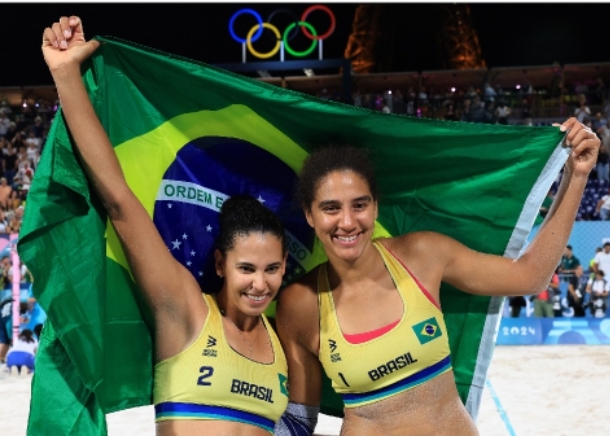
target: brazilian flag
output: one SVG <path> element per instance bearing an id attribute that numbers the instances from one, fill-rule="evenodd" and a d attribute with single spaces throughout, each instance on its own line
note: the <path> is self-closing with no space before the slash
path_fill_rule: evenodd
<path id="1" fill-rule="evenodd" d="M 423 345 L 433 340 L 442 336 L 442 331 L 439 326 L 436 318 L 433 317 L 428 319 L 413 326 L 412 327 L 413 330 L 421 345 Z"/>
<path id="2" fill-rule="evenodd" d="M 479 251 L 515 257 L 522 248 L 542 201 L 568 155 L 559 145 L 562 136 L 556 128 L 471 124 L 384 114 L 316 98 L 253 80 L 200 63 L 112 38 L 99 38 L 103 43 L 81 72 L 97 113 L 111 141 L 131 187 L 153 219 L 172 254 L 188 268 L 204 289 L 215 287 L 211 253 L 218 226 L 218 210 L 226 197 L 249 193 L 278 214 L 286 225 L 290 245 L 289 267 L 284 280 L 288 284 L 325 259 L 322 251 L 292 196 L 294 185 L 305 156 L 318 146 L 337 143 L 369 148 L 377 168 L 381 195 L 376 237 L 426 230 L 444 233 Z M 28 435 L 105 435 L 105 413 L 152 403 L 152 330 L 118 240 L 76 157 L 69 132 L 60 110 L 54 121 L 30 192 L 19 247 L 20 256 L 36 277 L 34 292 L 47 315 L 34 377 Z M 502 299 L 468 295 L 443 285 L 441 295 L 458 392 L 475 418 L 493 348 Z M 341 416 L 342 401 L 324 384 L 323 412 Z"/>

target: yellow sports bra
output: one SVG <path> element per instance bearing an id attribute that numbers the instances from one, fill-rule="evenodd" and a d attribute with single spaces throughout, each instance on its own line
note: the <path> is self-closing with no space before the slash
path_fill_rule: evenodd
<path id="1" fill-rule="evenodd" d="M 432 298 L 394 255 L 378 241 L 373 241 L 374 246 L 378 249 L 402 299 L 404 310 L 400 321 L 389 331 L 374 339 L 358 344 L 352 344 L 346 340 L 340 328 L 329 283 L 325 264 L 320 267 L 318 279 L 318 295 L 320 315 L 320 349 L 319 358 L 336 392 L 342 395 L 345 407 L 350 408 L 362 406 L 376 402 L 408 390 L 440 375 L 451 369 L 450 352 L 446 328 L 442 313 Z"/>
<path id="2" fill-rule="evenodd" d="M 221 420 L 241 422 L 254 425 L 273 433 L 275 422 L 279 420 L 288 404 L 287 379 L 287 363 L 277 336 L 265 317 L 261 315 L 270 339 L 275 358 L 273 363 L 265 364 L 251 360 L 231 348 L 225 337 L 219 308 L 213 296 L 203 294 L 209 312 L 200 334 L 193 344 L 178 354 L 155 365 L 153 387 L 153 401 L 155 405 L 156 421 L 183 419 L 188 420 Z"/>

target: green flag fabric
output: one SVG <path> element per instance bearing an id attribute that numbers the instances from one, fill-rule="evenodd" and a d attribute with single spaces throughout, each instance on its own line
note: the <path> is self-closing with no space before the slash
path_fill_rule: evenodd
<path id="1" fill-rule="evenodd" d="M 322 100 L 250 79 L 200 63 L 108 37 L 83 68 L 83 79 L 95 109 L 117 153 L 128 182 L 149 213 L 174 256 L 190 270 L 204 289 L 217 286 L 211 258 L 219 208 L 225 198 L 241 193 L 253 195 L 278 214 L 286 226 L 290 249 L 285 284 L 290 282 L 326 258 L 291 194 L 304 157 L 319 145 L 347 143 L 368 148 L 377 167 L 380 198 L 376 236 L 396 235 L 419 230 L 431 230 L 446 234 L 479 251 L 514 257 L 521 250 L 543 200 L 567 156 L 557 128 L 472 124 L 398 116 Z M 34 292 L 48 316 L 37 361 L 28 428 L 28 435 L 107 434 L 102 414 L 152 403 L 152 330 L 146 312 L 140 309 L 137 289 L 116 235 L 73 152 L 71 138 L 60 110 L 55 119 L 29 195 L 18 252 L 35 276 Z M 468 295 L 445 285 L 441 288 L 441 302 L 448 330 L 452 360 L 458 391 L 472 416 L 476 417 L 496 334 L 502 299 Z M 342 402 L 324 381 L 322 412 L 342 416 Z"/>

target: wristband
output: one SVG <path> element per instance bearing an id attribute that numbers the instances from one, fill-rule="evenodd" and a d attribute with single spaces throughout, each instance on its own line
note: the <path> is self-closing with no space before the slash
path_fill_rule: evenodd
<path id="1" fill-rule="evenodd" d="M 319 406 L 310 406 L 289 402 L 287 407 L 284 413 L 280 419 L 276 424 L 274 434 L 277 436 L 311 436 L 313 433 L 318 420 L 318 416 L 320 408 Z"/>

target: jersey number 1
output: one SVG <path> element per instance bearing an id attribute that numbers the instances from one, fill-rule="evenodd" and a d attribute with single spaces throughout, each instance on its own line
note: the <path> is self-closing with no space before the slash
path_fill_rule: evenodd
<path id="1" fill-rule="evenodd" d="M 347 387 L 351 387 L 350 386 L 347 382 L 344 376 L 341 372 L 338 372 L 338 376 L 339 375 L 341 379 Z"/>

